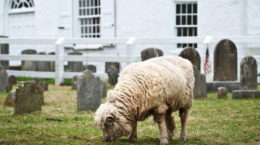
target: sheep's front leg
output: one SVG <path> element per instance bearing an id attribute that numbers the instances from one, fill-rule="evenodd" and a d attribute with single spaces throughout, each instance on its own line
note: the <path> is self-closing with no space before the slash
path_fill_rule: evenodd
<path id="1" fill-rule="evenodd" d="M 182 141 L 186 141 L 186 126 L 188 115 L 188 109 L 183 109 L 182 107 L 179 111 L 179 114 L 181 122 L 181 129 L 180 140 Z"/>
<path id="2" fill-rule="evenodd" d="M 154 120 L 157 122 L 160 132 L 160 138 L 161 136 L 160 140 L 160 144 L 164 145 L 168 144 L 168 136 L 166 124 L 165 118 L 165 114 L 157 114 L 154 116 Z"/>
<path id="3" fill-rule="evenodd" d="M 134 143 L 136 141 L 137 137 L 137 122 L 136 120 L 133 124 L 133 129 L 128 139 L 129 142 Z"/>

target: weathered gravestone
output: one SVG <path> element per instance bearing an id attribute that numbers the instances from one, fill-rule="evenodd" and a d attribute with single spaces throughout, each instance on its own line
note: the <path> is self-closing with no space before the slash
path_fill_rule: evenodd
<path id="1" fill-rule="evenodd" d="M 37 62 L 31 61 L 22 61 L 22 64 L 21 69 L 23 70 L 36 71 L 37 68 L 36 63 Z M 24 50 L 23 49 L 22 54 L 30 55 L 37 54 L 36 50 L 30 49 L 26 49 L 28 50 Z"/>
<path id="2" fill-rule="evenodd" d="M 228 89 L 225 87 L 219 87 L 217 90 L 218 98 L 221 99 L 227 99 Z"/>
<path id="3" fill-rule="evenodd" d="M 0 92 L 3 92 L 6 88 L 8 85 L 8 75 L 4 67 L 5 66 L 0 66 Z"/>
<path id="4" fill-rule="evenodd" d="M 235 99 L 243 99 L 256 98 L 260 99 L 260 90 L 233 90 L 232 93 L 232 98 Z"/>
<path id="5" fill-rule="evenodd" d="M 11 91 L 14 85 L 17 84 L 17 80 L 15 76 L 14 75 L 10 75 L 12 76 L 8 77 L 8 84 L 6 88 L 6 92 L 7 92 Z"/>
<path id="6" fill-rule="evenodd" d="M 253 90 L 257 89 L 257 63 L 254 57 L 250 56 L 249 56 L 242 58 L 240 65 L 240 77 L 241 89 L 248 90 L 250 89 Z"/>
<path id="7" fill-rule="evenodd" d="M 0 45 L 0 54 L 9 54 L 9 44 L 7 43 L 3 44 L 2 42 Z M 7 69 L 9 68 L 9 61 L 5 60 L 1 60 L 0 63 L 0 65 L 4 66 L 6 70 Z M 9 38 L 6 36 L 0 36 L 0 38 Z"/>
<path id="8" fill-rule="evenodd" d="M 90 110 L 95 111 L 99 106 L 101 102 L 101 97 L 103 94 L 104 85 L 103 84 L 99 77 L 95 77 L 89 70 L 86 70 L 83 75 L 79 78 L 77 88 L 77 107 L 78 111 L 83 111 Z"/>
<path id="9" fill-rule="evenodd" d="M 186 47 L 188 48 L 183 49 L 179 55 L 180 56 L 187 59 L 192 62 L 192 63 L 200 72 L 201 58 L 199 54 L 198 51 L 195 51 L 197 50 L 191 47 Z"/>
<path id="10" fill-rule="evenodd" d="M 195 81 L 194 86 L 194 91 L 193 89 L 194 94 L 194 98 L 203 98 L 207 97 L 207 87 L 206 78 L 204 74 L 200 74 L 200 72 L 196 66 L 193 66 L 194 72 Z"/>
<path id="11" fill-rule="evenodd" d="M 156 57 L 163 56 L 163 51 L 159 49 L 155 48 L 146 48 L 148 49 L 144 49 L 141 53 L 141 60 L 144 61 L 151 58 Z"/>
<path id="12" fill-rule="evenodd" d="M 36 64 L 36 70 L 39 71 L 51 71 L 51 63 L 46 61 L 37 61 Z M 46 55 L 46 53 L 44 52 L 41 52 L 37 54 L 41 55 Z"/>
<path id="13" fill-rule="evenodd" d="M 94 65 L 87 65 L 86 68 L 87 69 L 91 71 L 92 73 L 96 73 L 96 66 Z"/>
<path id="14" fill-rule="evenodd" d="M 83 72 L 84 70 L 84 66 L 82 61 L 76 61 L 74 62 L 68 62 L 68 65 L 66 70 L 70 72 Z M 67 54 L 70 55 L 82 55 L 82 53 L 80 52 L 75 52 L 77 51 L 69 53 Z"/>
<path id="15" fill-rule="evenodd" d="M 42 106 L 44 103 L 44 92 L 42 87 L 34 81 L 32 82 L 27 83 L 22 87 L 20 87 L 16 89 L 15 104 L 15 114 L 31 113 L 32 112 L 37 111 L 41 111 L 42 107 Z"/>
<path id="16" fill-rule="evenodd" d="M 118 81 L 119 73 L 120 63 L 116 62 L 106 62 L 105 66 L 105 70 L 108 75 L 108 82 L 112 85 L 116 85 L 117 81 Z"/>
<path id="17" fill-rule="evenodd" d="M 227 39 L 223 39 L 225 40 L 221 40 L 217 45 L 214 52 L 214 81 L 236 81 L 237 79 L 237 49 L 234 43 L 231 41 Z"/>

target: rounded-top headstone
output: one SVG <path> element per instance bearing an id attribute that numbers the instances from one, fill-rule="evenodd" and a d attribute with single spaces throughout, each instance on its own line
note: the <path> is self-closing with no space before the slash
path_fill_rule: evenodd
<path id="1" fill-rule="evenodd" d="M 87 69 L 94 73 L 96 73 L 96 66 L 94 65 L 87 65 L 86 68 Z"/>
<path id="2" fill-rule="evenodd" d="M 141 53 L 141 57 L 142 61 L 144 61 L 148 59 L 156 57 L 163 56 L 163 51 L 157 48 L 146 48 L 148 49 L 144 49 Z"/>
<path id="3" fill-rule="evenodd" d="M 23 50 L 22 53 L 23 54 L 37 54 L 37 51 L 32 49 L 25 49 L 27 50 Z"/>
<path id="4" fill-rule="evenodd" d="M 236 46 L 231 40 L 225 39 L 223 40 L 221 40 L 216 46 L 214 53 L 214 81 L 236 81 L 237 79 L 237 50 Z"/>
<path id="5" fill-rule="evenodd" d="M 37 63 L 32 61 L 22 61 L 22 67 L 21 65 L 22 70 L 29 70 L 36 71 L 37 69 Z M 26 49 L 28 50 L 24 50 L 23 49 L 22 54 L 27 54 L 28 56 L 28 54 L 32 55 L 33 54 L 37 54 L 37 51 L 32 49 Z"/>
<path id="6" fill-rule="evenodd" d="M 198 68 L 199 72 L 200 70 L 201 58 L 198 52 L 195 48 L 189 47 L 185 48 L 184 48 L 179 55 L 180 56 L 189 60 L 194 66 Z"/>
<path id="7" fill-rule="evenodd" d="M 218 98 L 221 99 L 227 99 L 228 89 L 225 87 L 218 87 L 217 90 Z"/>
<path id="8" fill-rule="evenodd" d="M 84 66 L 82 61 L 76 61 L 72 62 L 68 62 L 68 71 L 71 72 L 83 72 L 84 70 Z M 77 51 L 72 52 L 68 53 L 68 55 L 82 55 L 82 53 Z"/>
<path id="9" fill-rule="evenodd" d="M 240 78 L 241 88 L 244 89 L 257 89 L 257 63 L 255 58 L 251 56 L 246 56 L 241 60 L 240 67 Z"/>

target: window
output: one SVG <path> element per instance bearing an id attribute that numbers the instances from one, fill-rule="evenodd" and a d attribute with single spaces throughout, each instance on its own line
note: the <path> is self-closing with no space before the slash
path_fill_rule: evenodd
<path id="1" fill-rule="evenodd" d="M 86 38 L 99 38 L 100 36 L 100 16 L 101 12 L 100 7 L 100 0 L 79 0 L 79 13 L 80 29 L 80 33 L 81 37 Z"/>
<path id="2" fill-rule="evenodd" d="M 34 3 L 33 0 L 12 0 L 11 3 L 11 9 L 18 9 L 29 8 L 33 8 L 34 7 Z"/>
<path id="3" fill-rule="evenodd" d="M 190 3 L 177 3 L 176 6 L 176 34 L 178 37 L 197 36 L 197 3 L 192 2 Z M 190 47 L 197 48 L 197 44 L 195 43 L 178 43 L 177 46 L 177 48 L 181 48 Z"/>

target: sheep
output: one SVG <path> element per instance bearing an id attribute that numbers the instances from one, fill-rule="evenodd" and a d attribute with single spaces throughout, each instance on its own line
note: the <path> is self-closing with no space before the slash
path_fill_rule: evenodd
<path id="1" fill-rule="evenodd" d="M 100 105 L 95 114 L 95 120 L 96 124 L 103 132 L 104 141 L 109 142 L 113 141 L 122 136 L 128 136 L 128 142 L 135 142 L 137 135 L 137 121 L 144 121 L 148 116 L 153 115 L 154 120 L 158 125 L 160 132 L 160 143 L 164 145 L 168 143 L 172 138 L 175 127 L 175 123 L 171 112 L 179 111 L 179 114 L 181 122 L 181 128 L 180 141 L 186 141 L 185 131 L 188 114 L 188 110 L 192 107 L 194 82 L 193 67 L 189 61 L 180 57 L 164 56 L 150 59 L 143 62 L 132 63 L 125 68 L 121 73 L 118 79 L 118 82 L 113 90 L 108 91 L 106 101 L 105 103 Z"/>

